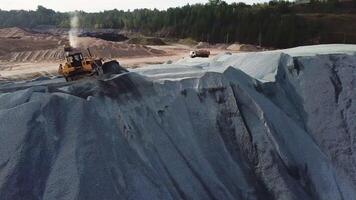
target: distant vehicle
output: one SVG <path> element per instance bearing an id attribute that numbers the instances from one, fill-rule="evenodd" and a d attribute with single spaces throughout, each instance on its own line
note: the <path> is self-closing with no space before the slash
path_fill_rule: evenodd
<path id="1" fill-rule="evenodd" d="M 190 52 L 190 56 L 191 58 L 202 57 L 206 58 L 210 56 L 210 51 L 206 50 L 194 50 L 196 51 L 192 51 Z"/>
<path id="2" fill-rule="evenodd" d="M 71 81 L 79 79 L 86 76 L 100 76 L 104 74 L 120 74 L 128 71 L 120 66 L 118 62 L 114 60 L 103 63 L 103 59 L 97 59 L 93 58 L 88 47 L 89 57 L 84 57 L 81 52 L 76 52 L 70 47 L 65 47 L 64 50 L 66 54 L 66 64 L 60 64 L 58 71 L 59 74 L 63 75 L 66 81 Z"/>

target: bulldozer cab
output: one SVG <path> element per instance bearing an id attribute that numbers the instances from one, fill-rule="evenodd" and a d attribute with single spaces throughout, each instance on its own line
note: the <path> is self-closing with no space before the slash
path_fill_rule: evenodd
<path id="1" fill-rule="evenodd" d="M 77 67 L 81 67 L 82 65 L 83 57 L 82 53 L 74 53 L 76 54 L 72 54 L 68 55 L 66 59 L 68 60 L 66 61 L 72 65 L 70 66 Z"/>

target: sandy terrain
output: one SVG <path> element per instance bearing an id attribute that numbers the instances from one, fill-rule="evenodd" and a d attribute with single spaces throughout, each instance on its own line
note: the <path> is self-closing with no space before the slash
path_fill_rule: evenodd
<path id="1" fill-rule="evenodd" d="M 64 55 L 63 46 L 69 44 L 66 34 L 62 36 L 31 32 L 18 28 L 8 28 L 6 29 L 0 29 L 0 77 L 5 78 L 23 78 L 32 77 L 40 75 L 56 75 L 58 66 L 64 59 Z M 136 68 L 144 65 L 164 63 L 168 61 L 175 61 L 188 56 L 190 51 L 195 48 L 201 48 L 201 45 L 196 47 L 192 47 L 180 44 L 174 44 L 159 46 L 148 46 L 136 44 L 128 44 L 124 42 L 111 42 L 100 39 L 87 37 L 77 37 L 78 48 L 87 56 L 86 48 L 89 48 L 94 56 L 108 60 L 117 59 L 124 67 L 131 68 Z M 225 46 L 215 45 L 204 44 L 204 48 L 209 49 L 212 56 L 227 51 Z M 230 49 L 229 52 L 236 52 L 240 49 Z"/>
<path id="2" fill-rule="evenodd" d="M 178 45 L 162 46 L 153 46 L 150 48 L 165 51 L 164 55 L 145 55 L 137 56 L 115 57 L 111 58 L 119 61 L 121 65 L 127 68 L 135 68 L 140 67 L 144 65 L 164 63 L 168 61 L 175 61 L 185 57 L 189 56 L 189 52 L 191 48 L 187 46 L 176 44 Z M 64 61 L 59 60 L 57 61 L 47 61 L 25 62 L 0 62 L 0 76 L 3 77 L 19 78 L 32 77 L 38 75 L 49 74 L 56 75 L 57 73 L 59 63 Z M 211 55 L 213 56 L 226 51 L 227 50 L 215 49 L 208 49 L 211 50 Z M 109 60 L 110 58 L 104 59 Z"/>

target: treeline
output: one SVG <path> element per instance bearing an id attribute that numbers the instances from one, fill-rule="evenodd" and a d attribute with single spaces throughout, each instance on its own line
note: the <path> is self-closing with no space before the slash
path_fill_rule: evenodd
<path id="1" fill-rule="evenodd" d="M 140 9 L 129 11 L 114 10 L 95 13 L 78 12 L 81 27 L 90 28 L 107 28 L 120 29 L 137 32 L 149 35 L 156 35 L 168 37 L 186 38 L 188 37 L 200 41 L 205 41 L 213 43 L 222 42 L 230 43 L 235 42 L 248 43 L 280 48 L 309 44 L 322 33 L 323 29 L 322 25 L 314 21 L 307 20 L 299 13 L 312 12 L 325 13 L 342 12 L 342 7 L 337 0 L 330 0 L 325 2 L 321 2 L 312 0 L 310 4 L 300 5 L 284 1 L 272 1 L 268 3 L 261 4 L 247 5 L 243 3 L 235 3 L 229 4 L 220 0 L 210 0 L 207 4 L 201 4 L 187 5 L 183 7 L 172 8 L 162 11 L 158 10 Z M 41 25 L 53 25 L 59 27 L 70 27 L 70 21 L 71 13 L 61 13 L 39 6 L 36 11 L 0 11 L 0 27 L 10 27 L 14 26 L 31 28 Z M 356 3 L 352 3 L 351 7 L 356 5 Z"/>

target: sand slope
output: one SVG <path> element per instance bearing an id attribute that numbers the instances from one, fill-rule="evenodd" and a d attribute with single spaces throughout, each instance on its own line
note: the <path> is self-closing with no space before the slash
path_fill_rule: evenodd
<path id="1" fill-rule="evenodd" d="M 356 121 L 355 93 L 356 47 L 352 45 L 332 45 L 307 47 L 281 51 L 239 54 L 223 54 L 211 59 L 185 59 L 173 64 L 149 66 L 126 74 L 113 76 L 106 80 L 86 79 L 66 84 L 62 79 L 25 81 L 17 83 L 0 82 L 0 199 L 213 199 L 356 199 L 355 143 Z"/>
<path id="2" fill-rule="evenodd" d="M 5 62 L 31 62 L 56 61 L 64 59 L 64 53 L 63 48 L 65 45 L 69 45 L 68 40 L 66 35 L 61 35 L 63 36 L 29 32 L 19 28 L 6 28 L 4 29 L 0 29 L 0 61 Z M 165 54 L 165 52 L 161 50 L 153 49 L 144 45 L 128 44 L 121 42 L 112 42 L 90 37 L 78 37 L 77 39 L 79 46 L 85 54 L 87 48 L 90 48 L 94 56 L 104 58 L 131 57 L 159 56 Z"/>

